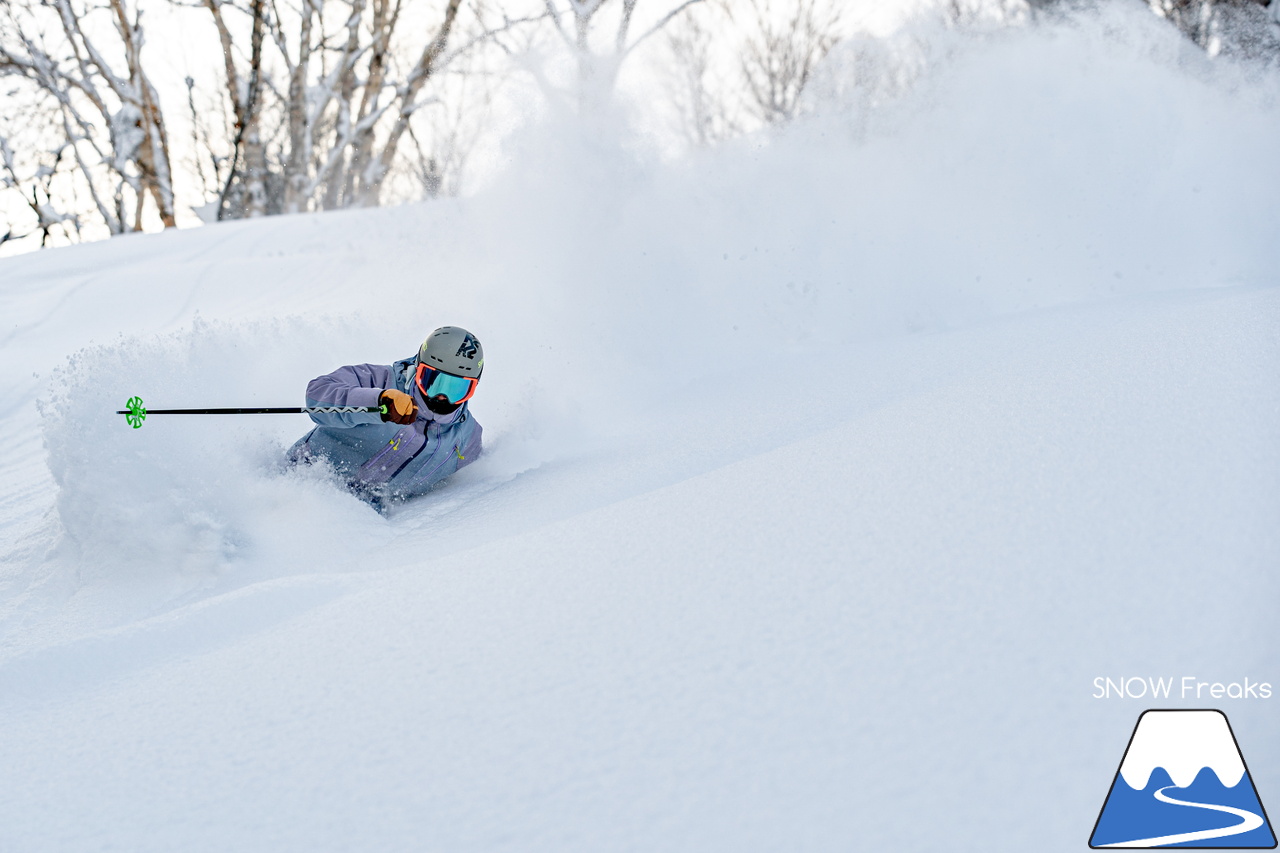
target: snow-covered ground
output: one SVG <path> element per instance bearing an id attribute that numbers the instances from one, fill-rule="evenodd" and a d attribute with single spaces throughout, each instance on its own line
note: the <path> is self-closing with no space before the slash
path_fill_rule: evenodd
<path id="1" fill-rule="evenodd" d="M 0 850 L 1082 850 L 1139 712 L 1147 706 L 1224 707 L 1264 803 L 1280 803 L 1280 742 L 1272 700 L 1094 700 L 1094 677 L 1159 676 L 1280 683 L 1280 211 L 1276 83 L 1203 62 L 1148 16 L 1112 10 L 1104 19 L 939 43 L 925 52 L 933 70 L 871 126 L 835 93 L 825 114 L 774 140 L 755 139 L 673 164 L 555 122 L 526 136 L 504 179 L 477 198 L 382 210 L 236 223 L 10 258 L 0 265 Z M 308 427 L 300 416 L 151 419 L 134 431 L 112 412 L 137 393 L 151 406 L 300 405 L 306 380 L 346 362 L 395 360 L 441 323 L 467 325 L 483 339 L 488 366 L 472 410 L 486 428 L 487 454 L 431 496 L 381 517 L 317 472 L 283 470 L 279 452 Z"/>

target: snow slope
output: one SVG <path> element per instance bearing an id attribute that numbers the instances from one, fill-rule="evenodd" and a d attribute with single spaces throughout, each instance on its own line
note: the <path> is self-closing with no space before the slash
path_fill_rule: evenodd
<path id="1" fill-rule="evenodd" d="M 1273 82 L 1200 65 L 1145 17 L 1114 11 L 1043 29 L 932 44 L 934 70 L 872 126 L 839 105 L 791 133 L 664 165 L 612 142 L 607 128 L 532 131 L 504 180 L 480 198 L 422 206 L 224 225 L 7 259 L 0 263 L 0 532 L 0 850 L 615 850 L 1081 849 L 1144 703 L 1090 698 L 1095 676 L 1155 675 L 1280 682 L 1274 610 L 1280 585 L 1280 278 L 1280 163 L 1258 157 L 1279 137 Z M 289 405 L 308 379 L 341 363 L 401 358 L 440 323 L 465 324 L 484 340 L 489 369 L 472 408 L 486 428 L 487 455 L 429 498 L 380 517 L 315 471 L 283 471 L 278 452 L 307 427 L 299 418 L 151 419 L 137 432 L 109 413 L 134 393 L 153 405 Z M 1280 789 L 1280 752 L 1270 700 L 1241 700 L 1226 707 L 1264 803 Z"/>

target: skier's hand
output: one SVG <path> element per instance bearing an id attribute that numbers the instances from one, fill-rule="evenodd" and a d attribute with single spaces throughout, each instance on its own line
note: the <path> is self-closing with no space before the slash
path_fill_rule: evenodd
<path id="1" fill-rule="evenodd" d="M 386 406 L 387 411 L 381 415 L 383 421 L 388 421 L 403 425 L 414 423 L 417 417 L 418 409 L 411 396 L 395 389 L 384 390 L 379 399 L 379 403 Z"/>

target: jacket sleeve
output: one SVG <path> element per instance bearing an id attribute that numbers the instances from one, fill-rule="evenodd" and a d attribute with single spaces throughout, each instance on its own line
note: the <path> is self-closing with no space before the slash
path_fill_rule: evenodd
<path id="1" fill-rule="evenodd" d="M 375 407 L 379 405 L 379 398 L 383 390 L 394 387 L 389 365 L 360 364 L 341 367 L 331 373 L 311 380 L 307 386 L 306 403 L 307 407 L 332 406 Z M 347 428 L 363 424 L 382 423 L 380 413 L 312 413 L 308 414 L 316 424 L 326 427 Z"/>

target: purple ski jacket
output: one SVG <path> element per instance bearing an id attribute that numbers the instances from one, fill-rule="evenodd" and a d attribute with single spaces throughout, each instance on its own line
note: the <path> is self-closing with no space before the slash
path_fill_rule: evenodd
<path id="1" fill-rule="evenodd" d="M 414 380 L 416 355 L 389 365 L 348 365 L 312 380 L 307 387 L 307 406 L 376 407 L 383 390 L 394 389 L 410 394 L 419 407 L 417 422 L 404 426 L 382 421 L 378 413 L 309 414 L 318 426 L 293 445 L 288 454 L 292 462 L 309 462 L 323 457 L 346 479 L 354 492 L 377 505 L 388 499 L 402 499 L 426 493 L 437 483 L 480 456 L 482 428 L 470 414 L 467 402 L 448 415 L 433 414 L 426 406 Z"/>

